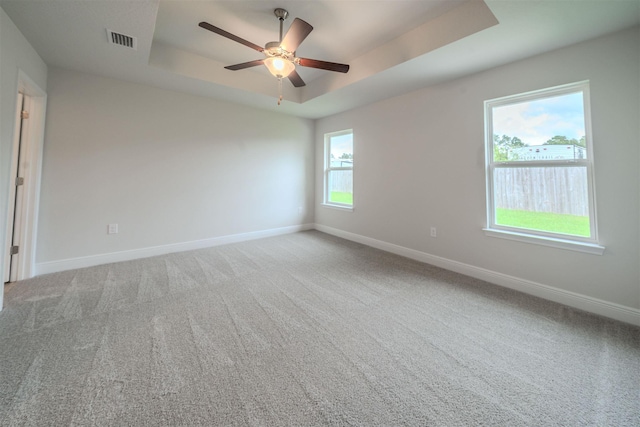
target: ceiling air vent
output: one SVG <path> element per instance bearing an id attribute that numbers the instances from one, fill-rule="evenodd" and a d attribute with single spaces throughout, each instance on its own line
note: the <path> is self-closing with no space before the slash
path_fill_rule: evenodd
<path id="1" fill-rule="evenodd" d="M 112 31 L 112 30 L 107 29 L 108 43 L 126 47 L 131 48 L 135 50 L 137 49 L 137 39 L 134 37 Z"/>

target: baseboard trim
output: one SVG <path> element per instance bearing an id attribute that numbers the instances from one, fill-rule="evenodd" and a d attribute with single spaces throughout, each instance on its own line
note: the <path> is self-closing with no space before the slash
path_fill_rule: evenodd
<path id="1" fill-rule="evenodd" d="M 640 326 L 640 310 L 550 286 L 471 265 L 441 257 L 357 234 L 319 224 L 315 224 L 315 229 L 322 232 L 402 256 L 449 270 L 545 299 L 596 314 L 635 325 Z"/>
<path id="2" fill-rule="evenodd" d="M 36 264 L 36 275 L 39 275 L 118 262 L 144 258 L 178 252 L 205 248 L 263 238 L 315 229 L 314 224 L 302 224 L 299 225 L 270 229 L 211 238 L 199 240 L 130 250 L 60 260 L 45 262 Z"/>

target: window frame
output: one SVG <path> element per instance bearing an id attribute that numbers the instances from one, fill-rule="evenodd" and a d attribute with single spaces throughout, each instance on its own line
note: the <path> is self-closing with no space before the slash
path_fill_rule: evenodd
<path id="1" fill-rule="evenodd" d="M 486 235 L 520 241 L 602 255 L 605 248 L 599 244 L 596 214 L 596 204 L 594 178 L 594 157 L 592 139 L 589 81 L 581 81 L 573 83 L 488 100 L 484 102 L 485 111 L 486 193 L 487 224 L 484 230 Z M 549 168 L 582 167 L 586 168 L 587 190 L 590 232 L 590 237 L 577 236 L 540 230 L 536 230 L 496 224 L 496 214 L 494 190 L 494 174 L 497 169 L 510 168 L 536 168 Z M 586 159 L 556 160 L 494 161 L 493 120 L 493 108 L 576 93 L 583 93 L 583 104 L 585 125 Z"/>
<path id="2" fill-rule="evenodd" d="M 329 176 L 332 171 L 351 170 L 353 175 L 354 168 L 353 164 L 349 167 L 331 167 L 331 140 L 332 138 L 350 134 L 352 138 L 352 144 L 354 153 L 353 156 L 355 160 L 355 142 L 353 129 L 346 129 L 340 131 L 332 132 L 324 134 L 324 157 L 323 200 L 322 204 L 326 207 L 335 208 L 352 212 L 355 200 L 350 204 L 330 201 L 329 194 Z M 354 194 L 353 190 L 354 182 L 352 182 L 352 194 Z"/>

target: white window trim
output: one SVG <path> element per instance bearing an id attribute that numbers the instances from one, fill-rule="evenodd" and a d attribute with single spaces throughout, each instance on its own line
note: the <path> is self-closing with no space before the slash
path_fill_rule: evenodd
<path id="1" fill-rule="evenodd" d="M 606 248 L 598 244 L 589 243 L 551 237 L 546 237 L 520 232 L 485 228 L 483 230 L 487 236 L 528 243 L 575 251 L 598 255 L 602 255 Z"/>
<path id="2" fill-rule="evenodd" d="M 332 171 L 349 170 L 354 171 L 354 167 L 331 167 L 330 151 L 329 149 L 332 137 L 336 137 L 349 134 L 353 135 L 353 129 L 345 129 L 345 130 L 334 132 L 324 134 L 324 161 L 323 184 L 323 202 L 320 204 L 325 207 L 330 208 L 347 211 L 353 211 L 354 204 L 347 204 L 329 201 L 329 190 L 328 186 L 329 178 L 329 172 Z M 355 142 L 353 145 L 354 157 L 355 159 Z"/>
<path id="3" fill-rule="evenodd" d="M 487 225 L 484 229 L 485 235 L 489 236 L 594 254 L 602 255 L 606 247 L 599 245 L 597 230 L 595 186 L 594 185 L 594 173 L 589 84 L 588 80 L 564 85 L 485 101 L 485 141 L 486 163 L 487 213 Z M 554 233 L 499 225 L 495 223 L 494 187 L 494 169 L 520 167 L 566 167 L 568 166 L 585 167 L 587 172 L 587 180 L 589 203 L 590 233 L 591 237 L 574 236 L 558 233 Z M 587 159 L 562 161 L 552 161 L 540 160 L 528 161 L 494 162 L 493 125 L 492 114 L 493 108 L 505 105 L 573 93 L 582 92 L 584 105 Z"/>
<path id="4" fill-rule="evenodd" d="M 328 203 L 324 202 L 320 204 L 323 206 L 323 207 L 333 209 L 345 211 L 353 211 L 353 206 L 351 205 L 332 203 Z"/>

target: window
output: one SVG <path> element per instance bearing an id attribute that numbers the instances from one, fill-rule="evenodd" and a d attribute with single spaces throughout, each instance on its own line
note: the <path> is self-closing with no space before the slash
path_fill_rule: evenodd
<path id="1" fill-rule="evenodd" d="M 487 234 L 496 236 L 601 254 L 604 248 L 597 244 L 593 179 L 593 154 L 591 144 L 588 81 L 492 100 L 485 102 L 487 171 Z"/>
<path id="2" fill-rule="evenodd" d="M 352 129 L 333 133 L 325 134 L 325 156 L 324 189 L 324 204 L 336 207 L 348 208 L 352 208 L 353 204 L 353 164 L 354 160 L 353 151 L 353 134 Z"/>

